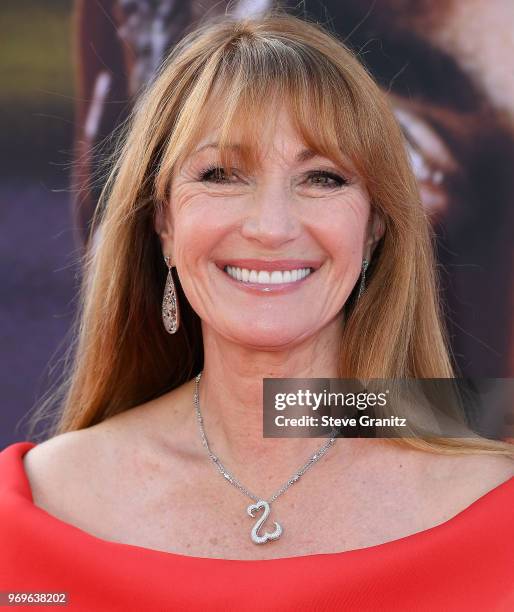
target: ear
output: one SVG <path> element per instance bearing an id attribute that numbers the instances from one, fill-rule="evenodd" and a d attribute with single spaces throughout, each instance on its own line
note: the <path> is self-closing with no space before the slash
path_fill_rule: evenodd
<path id="1" fill-rule="evenodd" d="M 378 243 L 385 233 L 385 221 L 381 213 L 377 209 L 373 207 L 371 211 L 370 218 L 368 224 L 368 229 L 366 242 L 364 250 L 364 256 L 369 262 Z"/>
<path id="2" fill-rule="evenodd" d="M 173 225 L 171 219 L 169 203 L 158 203 L 155 208 L 154 215 L 154 228 L 160 239 L 163 255 L 167 255 L 171 257 L 171 262 L 173 262 Z"/>

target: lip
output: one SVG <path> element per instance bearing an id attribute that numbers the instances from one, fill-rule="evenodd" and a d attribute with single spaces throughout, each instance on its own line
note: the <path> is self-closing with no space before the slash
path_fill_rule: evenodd
<path id="1" fill-rule="evenodd" d="M 315 260 L 295 259 L 270 260 L 254 259 L 228 259 L 224 260 L 217 260 L 215 265 L 223 271 L 225 266 L 233 266 L 250 270 L 263 271 L 285 271 L 303 268 L 311 268 L 315 271 L 322 265 L 321 262 Z"/>
<path id="2" fill-rule="evenodd" d="M 246 282 L 236 280 L 227 273 L 216 263 L 216 266 L 225 279 L 236 287 L 244 291 L 254 294 L 278 294 L 283 295 L 299 289 L 303 287 L 304 283 L 308 282 L 312 275 L 316 272 L 318 268 L 314 269 L 309 275 L 300 280 L 294 282 L 284 283 L 271 283 L 267 284 Z M 276 268 L 266 269 L 271 271 L 279 269 L 285 270 L 290 269 L 296 269 L 296 267 L 290 268 Z M 307 267 L 312 268 L 315 266 L 302 265 L 301 267 Z M 224 265 L 237 265 L 233 263 L 228 263 Z M 266 268 L 258 268 L 263 270 Z M 318 267 L 321 267 L 318 262 Z M 245 266 L 237 266 L 240 267 L 247 267 Z"/>

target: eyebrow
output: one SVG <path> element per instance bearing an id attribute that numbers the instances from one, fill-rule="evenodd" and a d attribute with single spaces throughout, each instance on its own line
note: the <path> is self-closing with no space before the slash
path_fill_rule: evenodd
<path id="1" fill-rule="evenodd" d="M 311 149 L 305 148 L 296 153 L 295 161 L 299 163 L 307 161 L 320 155 Z M 193 152 L 193 155 L 195 155 L 206 149 L 211 148 L 219 148 L 219 142 L 210 142 L 200 147 Z M 241 150 L 241 145 L 234 143 L 226 146 L 230 149 L 237 150 Z"/>

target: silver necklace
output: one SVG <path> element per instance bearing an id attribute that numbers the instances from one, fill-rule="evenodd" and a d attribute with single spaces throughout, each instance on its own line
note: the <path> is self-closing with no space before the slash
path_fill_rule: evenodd
<path id="1" fill-rule="evenodd" d="M 267 501 L 254 494 L 241 484 L 224 466 L 220 460 L 210 449 L 203 425 L 203 418 L 200 411 L 199 394 L 199 383 L 202 373 L 201 371 L 195 378 L 194 404 L 203 444 L 206 448 L 209 456 L 225 479 L 231 484 L 236 487 L 255 502 L 247 507 L 247 512 L 250 517 L 255 518 L 255 513 L 264 508 L 264 512 L 254 525 L 251 531 L 251 538 L 254 543 L 261 544 L 277 539 L 283 534 L 283 528 L 278 522 L 274 521 L 275 527 L 274 531 L 270 532 L 265 532 L 261 536 L 258 531 L 269 517 L 271 504 L 291 486 L 299 480 L 302 475 L 320 459 L 335 442 L 337 434 L 341 428 L 333 428 L 332 433 L 327 442 L 315 452 L 301 468 L 276 492 Z"/>

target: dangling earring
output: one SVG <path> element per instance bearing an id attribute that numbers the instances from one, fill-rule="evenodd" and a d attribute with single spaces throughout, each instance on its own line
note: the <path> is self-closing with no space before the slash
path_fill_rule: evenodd
<path id="1" fill-rule="evenodd" d="M 359 290 L 357 299 L 359 299 L 364 292 L 366 287 L 365 282 L 365 276 L 369 263 L 366 259 L 363 259 L 362 264 L 361 278 Z"/>
<path id="2" fill-rule="evenodd" d="M 162 304 L 162 318 L 166 331 L 171 334 L 175 334 L 180 324 L 179 307 L 174 282 L 172 276 L 172 266 L 170 266 L 170 256 L 164 256 L 164 259 L 168 268 L 168 273 L 164 292 L 164 296 Z"/>

